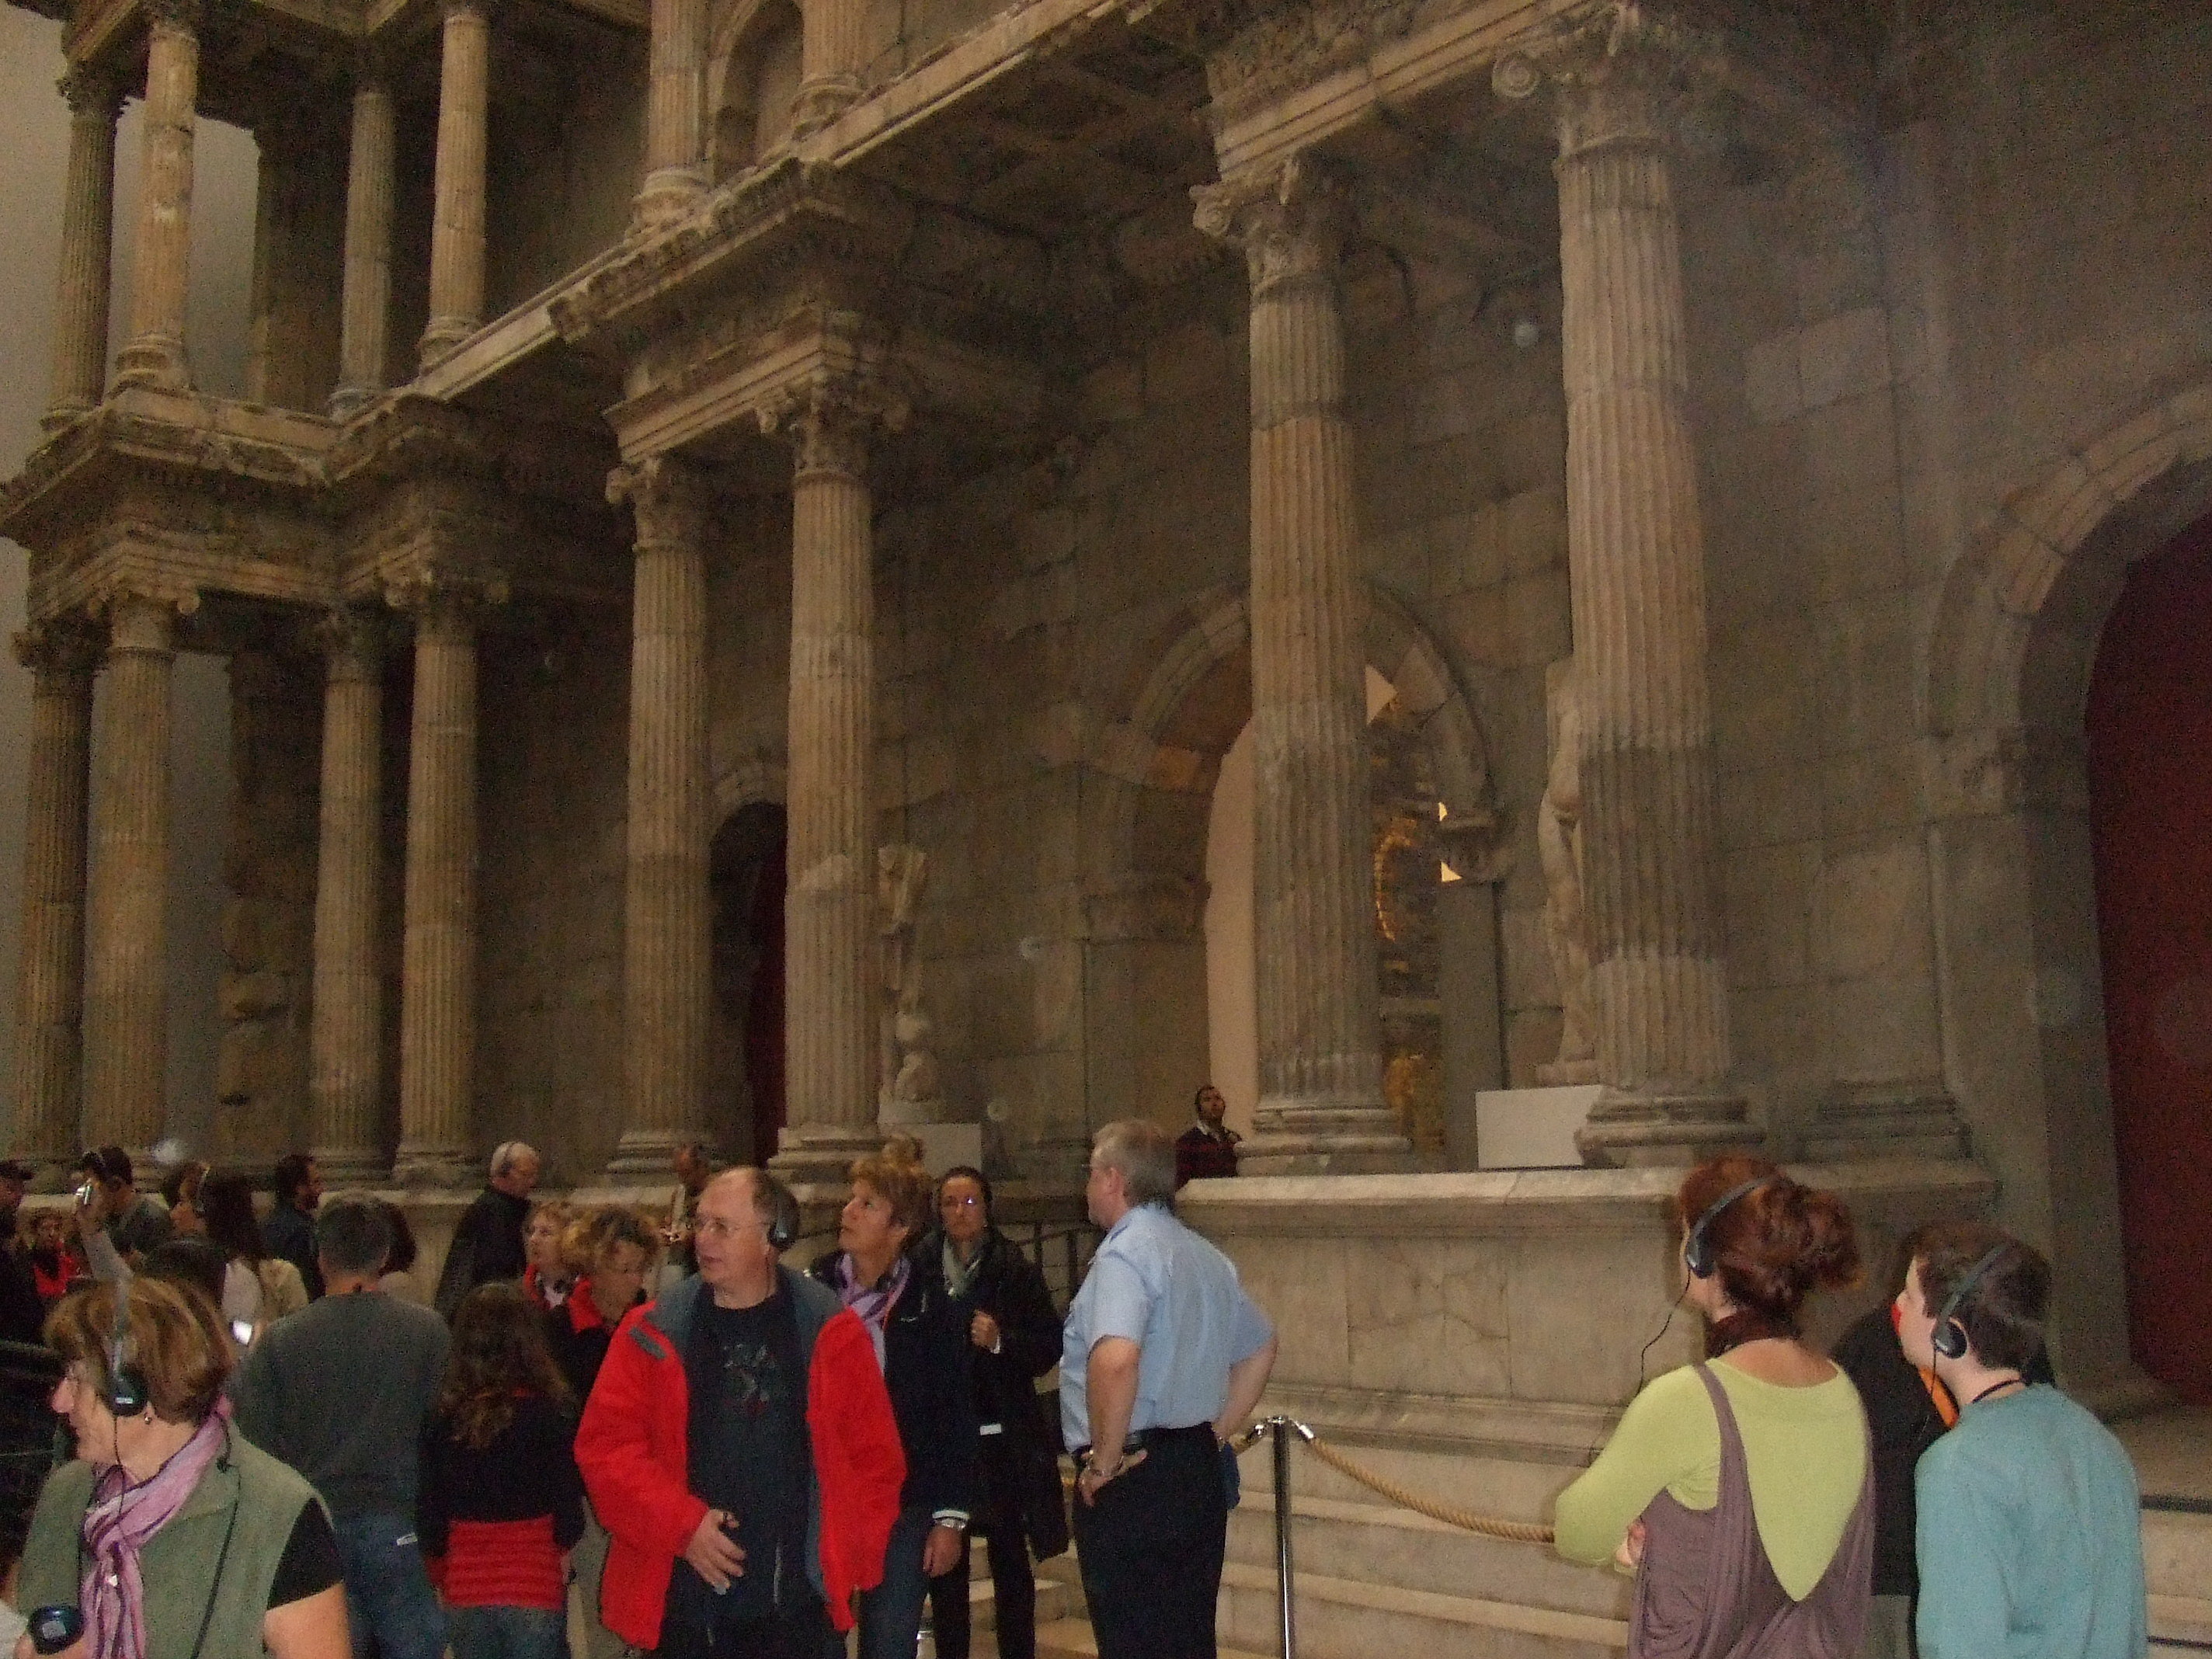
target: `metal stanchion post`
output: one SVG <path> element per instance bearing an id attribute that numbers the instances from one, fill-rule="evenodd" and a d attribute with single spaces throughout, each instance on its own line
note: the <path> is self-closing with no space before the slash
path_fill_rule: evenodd
<path id="1" fill-rule="evenodd" d="M 1286 1416 L 1276 1415 L 1267 1421 L 1273 1442 L 1274 1500 L 1283 1659 L 1295 1659 L 1296 1648 L 1291 1523 L 1290 1432 L 1294 1425 Z"/>

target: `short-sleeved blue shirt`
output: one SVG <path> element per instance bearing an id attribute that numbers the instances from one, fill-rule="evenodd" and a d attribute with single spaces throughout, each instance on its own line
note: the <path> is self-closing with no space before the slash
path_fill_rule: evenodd
<path id="1" fill-rule="evenodd" d="M 1243 1290 L 1234 1264 L 1218 1249 L 1179 1221 L 1164 1204 L 1147 1204 L 1131 1208 L 1108 1232 L 1069 1310 L 1064 1328 L 1060 1392 L 1064 1443 L 1071 1450 L 1088 1443 L 1087 1362 L 1091 1350 L 1101 1339 L 1119 1336 L 1138 1342 L 1140 1352 L 1137 1394 L 1130 1431 L 1187 1427 L 1214 1421 L 1226 1403 L 1229 1369 L 1261 1349 L 1273 1334 L 1271 1322 Z"/>

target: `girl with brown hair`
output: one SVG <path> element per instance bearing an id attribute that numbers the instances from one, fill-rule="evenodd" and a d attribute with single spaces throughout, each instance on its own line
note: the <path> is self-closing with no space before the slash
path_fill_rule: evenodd
<path id="1" fill-rule="evenodd" d="M 454 1659 L 560 1659 L 565 1650 L 567 1555 L 583 1533 L 582 1485 L 572 1453 L 574 1423 L 569 1391 L 547 1347 L 543 1311 L 517 1282 L 499 1280 L 471 1290 L 457 1311 L 446 1376 L 422 1445 L 416 1518 L 421 1547 L 447 1603 Z"/>
<path id="2" fill-rule="evenodd" d="M 1868 1605 L 1873 1536 L 1873 1481 L 1866 1420 L 1856 1390 L 1841 1370 L 1801 1340 L 1797 1316 L 1811 1291 L 1855 1283 L 1860 1265 L 1850 1213 L 1834 1194 L 1805 1188 L 1771 1163 L 1740 1156 L 1711 1160 L 1691 1171 L 1676 1195 L 1686 1299 L 1704 1319 L 1705 1362 L 1661 1376 L 1631 1401 L 1604 1452 L 1557 1500 L 1556 1546 L 1565 1558 L 1595 1564 L 1611 1558 L 1638 1573 L 1629 1646 L 1630 1659 L 1847 1659 L 1858 1650 Z"/>

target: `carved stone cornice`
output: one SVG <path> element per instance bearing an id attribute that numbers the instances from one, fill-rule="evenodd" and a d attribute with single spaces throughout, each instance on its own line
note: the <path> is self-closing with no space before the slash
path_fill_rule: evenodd
<path id="1" fill-rule="evenodd" d="M 637 550 L 671 546 L 697 548 L 702 543 L 712 510 L 712 490 L 708 479 L 696 466 L 673 455 L 653 455 L 616 467 L 607 477 L 605 493 L 610 504 L 629 504 L 635 516 Z"/>
<path id="2" fill-rule="evenodd" d="M 333 485 L 380 483 L 429 473 L 489 480 L 495 474 L 499 447 L 479 418 L 453 404 L 411 394 L 388 397 L 345 426 L 331 447 L 326 464 L 327 477 Z"/>
<path id="3" fill-rule="evenodd" d="M 1420 9 L 1414 0 L 1293 0 L 1276 7 L 1209 54 L 1206 61 L 1212 116 L 1218 125 L 1234 120 L 1338 70 L 1364 61 L 1379 42 L 1405 35 L 1412 29 Z"/>
<path id="4" fill-rule="evenodd" d="M 1243 247 L 1255 300 L 1290 283 L 1334 281 L 1352 221 L 1350 187 L 1339 172 L 1310 156 L 1297 155 L 1220 184 L 1194 187 L 1195 222 L 1201 233 Z"/>
<path id="5" fill-rule="evenodd" d="M 629 345 L 649 336 L 667 311 L 695 302 L 702 288 L 719 292 L 771 285 L 778 276 L 809 266 L 839 265 L 879 280 L 914 234 L 915 210 L 896 191 L 825 164 L 787 159 L 707 196 L 700 209 L 674 226 L 644 237 L 588 272 L 548 303 L 555 327 L 573 345 L 605 336 Z"/>

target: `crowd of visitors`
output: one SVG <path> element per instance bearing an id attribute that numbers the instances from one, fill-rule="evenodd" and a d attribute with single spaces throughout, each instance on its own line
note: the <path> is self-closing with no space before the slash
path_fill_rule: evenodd
<path id="1" fill-rule="evenodd" d="M 1258 1406 L 1277 1340 L 1227 1258 L 1173 1214 L 1182 1182 L 1234 1172 L 1234 1141 L 1203 1091 L 1188 1133 L 1125 1120 L 1094 1137 L 1085 1197 L 1101 1242 L 1063 1322 L 1038 1267 L 996 1224 L 988 1177 L 963 1165 L 933 1181 L 910 1140 L 856 1160 L 833 1244 L 798 1271 L 799 1203 L 764 1170 L 712 1170 L 703 1146 L 679 1148 L 666 1211 L 532 1199 L 542 1161 L 520 1141 L 498 1148 L 425 1306 L 405 1212 L 374 1194 L 324 1193 L 311 1156 L 283 1158 L 265 1218 L 246 1175 L 191 1162 L 143 1194 L 121 1148 L 88 1152 L 73 1201 L 21 1216 L 33 1169 L 0 1162 L 0 1340 L 48 1344 L 74 1456 L 49 1475 L 26 1529 L 0 1527 L 0 1555 L 21 1539 L 15 1601 L 32 1624 L 10 1650 L 94 1659 L 173 1659 L 263 1650 L 285 1659 L 614 1659 L 623 1654 L 829 1659 L 854 1632 L 860 1659 L 909 1659 L 927 1609 L 939 1659 L 969 1659 L 970 1538 L 988 1554 L 1000 1659 L 1036 1659 L 1035 1560 L 1076 1547 L 1100 1659 L 1209 1655 L 1237 1465 L 1226 1443 Z M 1635 1574 L 1631 1654 L 1791 1659 L 2132 1659 L 2147 1650 L 2143 1568 L 2133 1472 L 2112 1435 L 2055 1387 L 2042 1340 L 2051 1272 L 2033 1248 L 1982 1223 L 1925 1225 L 1902 1240 L 1882 1305 L 1824 1355 L 1802 1333 L 1807 1298 L 1858 1279 L 1860 1245 L 1846 1206 L 1763 1160 L 1729 1156 L 1692 1170 L 1677 1190 L 1682 1296 L 1702 1325 L 1705 1358 L 1642 1387 L 1601 1453 L 1556 1500 L 1556 1549 Z M 1058 1364 L 1059 1423 L 1038 1389 Z"/>

